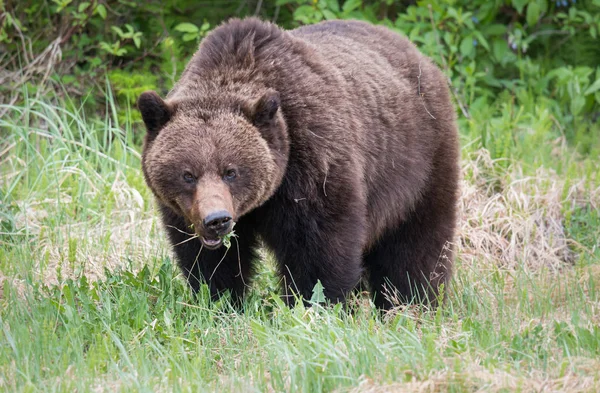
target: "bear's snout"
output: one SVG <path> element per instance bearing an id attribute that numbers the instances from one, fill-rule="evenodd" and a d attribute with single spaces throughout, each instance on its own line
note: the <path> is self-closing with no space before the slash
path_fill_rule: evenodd
<path id="1" fill-rule="evenodd" d="M 203 224 L 206 235 L 214 235 L 214 237 L 221 237 L 229 233 L 232 227 L 233 219 L 231 215 L 226 210 L 222 210 L 210 214 L 203 220 Z"/>
<path id="2" fill-rule="evenodd" d="M 220 247 L 223 242 L 223 237 L 230 233 L 234 224 L 234 209 L 232 196 L 228 188 L 220 179 L 202 178 L 198 183 L 191 206 L 189 218 L 191 222 L 195 223 L 196 232 L 202 243 L 209 249 L 215 249 Z"/>
<path id="3" fill-rule="evenodd" d="M 204 246 L 210 249 L 218 249 L 223 243 L 223 237 L 228 234 L 232 230 L 234 223 L 232 215 L 227 210 L 219 210 L 214 212 L 208 213 L 202 221 L 202 230 L 198 231 L 200 239 Z"/>

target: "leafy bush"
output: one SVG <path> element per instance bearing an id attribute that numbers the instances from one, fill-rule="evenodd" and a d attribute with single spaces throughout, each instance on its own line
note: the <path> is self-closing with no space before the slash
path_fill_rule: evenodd
<path id="1" fill-rule="evenodd" d="M 421 1 L 399 0 L 228 0 L 199 5 L 194 0 L 174 0 L 146 3 L 123 0 L 54 0 L 47 2 L 25 0 L 9 4 L 0 3 L 0 51 L 7 53 L 0 61 L 6 71 L 0 75 L 0 95 L 14 99 L 17 85 L 29 82 L 38 93 L 50 95 L 62 90 L 86 97 L 87 109 L 98 110 L 102 88 L 90 96 L 90 86 L 103 86 L 106 75 L 115 90 L 122 119 L 133 104 L 137 95 L 145 89 L 155 89 L 164 93 L 177 77 L 204 34 L 230 16 L 258 15 L 288 28 L 329 19 L 360 19 L 383 24 L 407 36 L 442 67 L 450 79 L 463 122 L 468 122 L 473 108 L 493 108 L 485 111 L 488 120 L 475 136 L 496 155 L 510 154 L 520 139 L 518 123 L 522 120 L 504 112 L 509 107 L 515 109 L 532 106 L 533 114 L 542 107 L 553 116 L 547 138 L 564 136 L 584 153 L 597 151 L 597 139 L 594 133 L 600 113 L 600 47 L 597 42 L 600 31 L 600 0 L 579 1 L 573 0 L 483 0 Z M 48 81 L 64 85 L 64 89 L 44 88 Z M 498 122 L 510 126 L 498 128 Z"/>

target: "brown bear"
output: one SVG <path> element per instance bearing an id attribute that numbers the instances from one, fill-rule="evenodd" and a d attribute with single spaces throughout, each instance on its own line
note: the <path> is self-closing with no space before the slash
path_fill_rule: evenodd
<path id="1" fill-rule="evenodd" d="M 394 299 L 404 302 L 436 298 L 440 285 L 449 281 L 452 265 L 452 249 L 449 245 L 454 235 L 459 167 L 459 152 L 456 120 L 445 76 L 406 39 L 388 29 L 357 21 L 329 21 L 288 31 L 255 18 L 228 20 L 205 37 L 180 78 L 164 101 L 154 92 L 144 92 L 137 102 L 147 129 L 142 158 L 143 173 L 158 202 L 161 215 L 180 266 L 194 291 L 205 281 L 214 297 L 228 290 L 238 301 L 251 281 L 259 239 L 276 256 L 285 298 L 291 301 L 297 294 L 308 300 L 318 279 L 328 300 L 343 301 L 364 276 L 379 308 L 390 308 Z M 223 238 L 234 229 L 231 248 L 222 247 Z"/>

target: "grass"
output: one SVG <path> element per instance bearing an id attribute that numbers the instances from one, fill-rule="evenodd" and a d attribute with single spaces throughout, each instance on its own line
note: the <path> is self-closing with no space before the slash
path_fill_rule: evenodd
<path id="1" fill-rule="evenodd" d="M 597 157 L 576 155 L 542 106 L 527 111 L 471 110 L 473 119 L 461 123 L 464 159 L 457 267 L 445 306 L 435 310 L 408 305 L 380 315 L 364 296 L 352 299 L 352 313 L 338 307 L 286 308 L 278 299 L 272 263 L 267 254 L 243 313 L 233 312 L 226 299 L 209 303 L 206 291 L 193 299 L 173 263 L 155 212 L 151 195 L 143 181 L 132 125 L 119 124 L 112 98 L 108 96 L 106 118 L 90 119 L 74 104 L 27 97 L 20 105 L 0 105 L 0 179 L 0 391 L 102 392 L 107 391 L 338 391 L 373 392 L 551 391 L 594 392 L 600 390 L 600 183 Z"/>

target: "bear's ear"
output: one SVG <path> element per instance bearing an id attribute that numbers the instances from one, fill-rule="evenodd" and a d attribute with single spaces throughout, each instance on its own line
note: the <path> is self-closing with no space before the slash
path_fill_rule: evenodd
<path id="1" fill-rule="evenodd" d="M 280 107 L 280 98 L 279 93 L 273 90 L 269 90 L 250 107 L 246 112 L 246 114 L 253 124 L 258 127 L 267 125 L 271 123 Z"/>
<path id="2" fill-rule="evenodd" d="M 160 130 L 171 118 L 175 109 L 174 105 L 170 105 L 166 102 L 154 91 L 146 91 L 140 95 L 137 104 L 147 129 L 148 135 L 151 139 L 154 139 Z"/>

